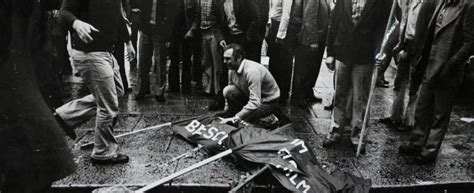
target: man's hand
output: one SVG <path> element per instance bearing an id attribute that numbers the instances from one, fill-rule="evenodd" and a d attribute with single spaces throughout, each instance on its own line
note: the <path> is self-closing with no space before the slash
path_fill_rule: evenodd
<path id="1" fill-rule="evenodd" d="M 192 39 L 194 36 L 194 34 L 192 30 L 190 30 L 185 34 L 184 39 Z"/>
<path id="2" fill-rule="evenodd" d="M 227 46 L 227 44 L 225 40 L 221 40 L 219 43 L 219 45 L 223 48 Z"/>
<path id="3" fill-rule="evenodd" d="M 228 118 L 222 118 L 220 123 L 223 124 L 232 123 L 230 124 L 235 124 L 240 121 L 240 118 L 236 116 Z"/>
<path id="4" fill-rule="evenodd" d="M 91 35 L 92 31 L 94 31 L 98 32 L 100 31 L 91 25 L 80 20 L 74 20 L 72 27 L 76 32 L 81 40 L 86 43 L 89 43 L 93 41 L 93 39 Z"/>
<path id="5" fill-rule="evenodd" d="M 312 43 L 314 44 L 310 44 L 310 48 L 313 49 L 318 49 L 319 48 L 319 44 L 317 43 Z"/>
<path id="6" fill-rule="evenodd" d="M 379 66 L 386 62 L 387 56 L 385 53 L 379 53 L 377 54 L 375 60 L 376 58 L 376 64 L 374 65 Z"/>
<path id="7" fill-rule="evenodd" d="M 130 41 L 126 43 L 126 58 L 129 62 L 135 59 L 136 53 L 131 42 L 132 41 Z"/>
<path id="8" fill-rule="evenodd" d="M 332 71 L 334 71 L 335 67 L 335 61 L 334 57 L 330 56 L 329 55 L 326 59 L 326 64 L 328 69 Z"/>

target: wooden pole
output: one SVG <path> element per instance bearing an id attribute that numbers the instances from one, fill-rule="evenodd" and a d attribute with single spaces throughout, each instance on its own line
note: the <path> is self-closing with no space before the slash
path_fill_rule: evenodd
<path id="1" fill-rule="evenodd" d="M 378 75 L 378 70 L 380 66 L 380 61 L 377 60 L 374 71 L 372 77 L 369 95 L 365 111 L 363 120 L 362 127 L 356 153 L 356 157 L 359 157 L 362 147 L 363 140 L 367 129 L 368 119 L 371 103 L 373 96 L 373 91 L 374 91 Z M 383 51 L 386 45 L 388 38 L 389 37 L 385 37 L 387 34 L 392 24 L 392 22 L 394 18 L 395 11 L 397 4 L 397 2 L 398 1 L 394 0 L 392 4 L 392 5 L 388 21 L 386 27 L 384 35 L 384 38 L 378 55 L 384 55 Z"/>
<path id="2" fill-rule="evenodd" d="M 184 122 L 185 122 L 199 118 L 204 117 L 202 116 L 196 116 L 194 117 L 193 117 L 177 121 L 173 122 L 170 122 L 158 125 L 153 126 L 138 130 L 126 133 L 125 133 L 115 136 L 115 138 L 120 138 L 132 135 L 146 131 L 160 129 L 164 127 L 170 126 Z M 81 149 L 88 149 L 93 147 L 94 143 L 95 142 L 91 142 L 81 145 Z"/>
<path id="3" fill-rule="evenodd" d="M 233 153 L 233 149 L 229 149 L 211 157 L 204 160 L 186 168 L 182 170 L 172 174 L 165 178 L 161 179 L 135 191 L 137 193 L 143 193 L 163 184 L 178 177 L 194 170 L 200 167 L 217 160 Z"/>
<path id="4" fill-rule="evenodd" d="M 266 165 L 259 170 L 254 174 L 245 179 L 245 181 L 239 184 L 228 192 L 229 193 L 235 193 L 251 181 L 258 176 L 271 167 L 268 164 Z"/>

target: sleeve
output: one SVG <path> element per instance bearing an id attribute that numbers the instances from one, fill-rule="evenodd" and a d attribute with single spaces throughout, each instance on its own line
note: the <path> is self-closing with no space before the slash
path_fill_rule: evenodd
<path id="1" fill-rule="evenodd" d="M 131 40 L 130 35 L 128 28 L 128 23 L 129 23 L 125 15 L 125 9 L 124 11 L 123 6 L 121 3 L 121 15 L 119 23 L 118 37 L 119 41 L 123 42 L 127 42 Z"/>
<path id="2" fill-rule="evenodd" d="M 276 37 L 279 39 L 285 39 L 289 23 L 292 6 L 293 0 L 283 0 L 282 9 L 283 7 L 282 15 L 280 23 Z"/>
<path id="3" fill-rule="evenodd" d="M 81 4 L 80 5 L 81 0 L 64 0 L 59 13 L 59 22 L 68 29 L 72 29 L 72 25 L 75 20 L 78 19 L 76 15 L 80 13 L 79 12 Z"/>
<path id="4" fill-rule="evenodd" d="M 449 65 L 462 65 L 468 60 L 471 55 L 474 55 L 474 7 L 472 3 L 468 3 L 468 7 L 464 16 L 464 20 L 462 30 L 463 42 L 461 48 L 449 59 L 448 64 Z"/>
<path id="5" fill-rule="evenodd" d="M 236 116 L 242 120 L 244 119 L 254 111 L 260 107 L 262 103 L 261 92 L 262 87 L 261 83 L 262 83 L 263 74 L 261 74 L 257 71 L 250 71 L 246 78 L 249 84 L 249 100 L 247 104 L 243 107 L 241 111 L 236 114 Z"/>
<path id="6" fill-rule="evenodd" d="M 343 1 L 341 0 L 337 1 L 334 9 L 331 14 L 329 24 L 327 38 L 327 43 L 326 41 L 327 49 L 327 56 L 334 56 L 334 46 L 335 40 L 339 25 L 339 15 L 341 14 Z"/>

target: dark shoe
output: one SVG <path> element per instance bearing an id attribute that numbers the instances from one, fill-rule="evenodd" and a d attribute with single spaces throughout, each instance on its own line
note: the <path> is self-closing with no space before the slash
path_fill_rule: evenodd
<path id="1" fill-rule="evenodd" d="M 328 138 L 325 138 L 323 141 L 322 146 L 325 148 L 331 147 L 334 146 L 334 145 L 339 143 L 341 137 L 330 136 L 332 137 Z"/>
<path id="2" fill-rule="evenodd" d="M 322 99 L 318 97 L 314 96 L 308 96 L 306 99 L 307 102 L 316 103 L 321 103 L 322 101 Z"/>
<path id="3" fill-rule="evenodd" d="M 384 88 L 388 88 L 390 87 L 386 84 L 383 83 L 385 82 L 377 82 L 376 85 L 376 87 Z"/>
<path id="4" fill-rule="evenodd" d="M 384 79 L 383 82 L 385 84 L 389 84 L 389 81 L 388 81 Z"/>
<path id="5" fill-rule="evenodd" d="M 398 121 L 394 121 L 392 118 L 388 117 L 384 117 L 386 118 L 381 118 L 379 121 L 379 122 L 384 124 L 392 128 L 396 128 L 400 126 L 401 124 L 402 123 Z"/>
<path id="6" fill-rule="evenodd" d="M 57 122 L 63 130 L 67 136 L 74 140 L 78 137 L 77 136 L 73 128 L 69 127 L 60 116 L 56 113 L 53 114 Z"/>
<path id="7" fill-rule="evenodd" d="M 225 100 L 223 96 L 218 96 L 222 94 L 218 94 L 214 100 L 210 103 L 209 108 L 210 111 L 215 111 L 224 109 L 225 105 Z"/>
<path id="8" fill-rule="evenodd" d="M 359 136 L 357 137 L 351 137 L 351 143 L 353 147 L 355 152 L 357 152 L 357 150 L 359 142 Z M 360 152 L 361 154 L 365 154 L 366 152 L 366 144 L 363 142 L 361 146 L 361 150 Z"/>
<path id="9" fill-rule="evenodd" d="M 396 129 L 401 132 L 407 132 L 412 130 L 412 127 L 410 126 L 405 125 L 401 125 L 396 128 Z"/>
<path id="10" fill-rule="evenodd" d="M 138 100 L 137 101 L 144 99 L 146 96 L 146 95 L 150 94 L 150 91 L 146 91 L 142 92 L 141 91 L 136 95 L 134 96 L 134 100 Z"/>
<path id="11" fill-rule="evenodd" d="M 422 148 L 417 148 L 410 145 L 405 144 L 400 146 L 399 146 L 398 150 L 399 154 L 401 154 L 411 156 L 419 156 L 422 150 L 420 149 Z"/>
<path id="12" fill-rule="evenodd" d="M 165 95 L 155 95 L 154 98 L 156 101 L 162 103 L 160 102 L 165 102 L 166 100 L 164 96 Z"/>
<path id="13" fill-rule="evenodd" d="M 127 163 L 129 161 L 129 157 L 127 155 L 119 154 L 118 153 L 117 157 L 109 159 L 104 159 L 104 160 L 91 157 L 91 162 L 94 164 L 98 164 L 102 165 L 113 164 Z"/>
<path id="14" fill-rule="evenodd" d="M 414 162 L 415 164 L 420 165 L 426 165 L 431 164 L 435 162 L 436 162 L 436 157 L 428 157 L 420 155 L 416 157 L 415 156 Z"/>
<path id="15" fill-rule="evenodd" d="M 334 106 L 333 104 L 328 104 L 330 105 L 324 106 L 324 110 L 330 111 L 333 110 Z"/>

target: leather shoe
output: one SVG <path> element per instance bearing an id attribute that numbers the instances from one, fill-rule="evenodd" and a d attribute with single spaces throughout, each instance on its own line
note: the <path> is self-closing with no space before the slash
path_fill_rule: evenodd
<path id="1" fill-rule="evenodd" d="M 415 164 L 420 165 L 426 165 L 434 163 L 436 161 L 436 157 L 428 157 L 420 155 L 416 157 L 415 156 L 414 162 Z"/>
<path id="2" fill-rule="evenodd" d="M 332 137 L 326 138 L 324 139 L 322 145 L 325 149 L 326 148 L 333 146 L 338 143 L 339 143 L 341 137 L 334 136 L 330 136 Z"/>
<path id="3" fill-rule="evenodd" d="M 314 96 L 310 95 L 312 96 L 308 96 L 306 99 L 307 102 L 321 103 L 322 101 L 322 99 L 318 97 Z"/>
<path id="4" fill-rule="evenodd" d="M 400 146 L 399 147 L 398 151 L 401 155 L 402 154 L 410 156 L 419 156 L 422 150 L 420 149 L 422 148 L 417 148 L 410 145 L 405 144 Z"/>
<path id="5" fill-rule="evenodd" d="M 99 159 L 92 157 L 91 158 L 91 162 L 94 164 L 104 165 L 113 164 L 127 163 L 129 161 L 129 157 L 126 155 L 121 154 L 117 154 L 117 156 L 113 158 L 107 159 Z"/>
<path id="6" fill-rule="evenodd" d="M 157 102 L 165 102 L 166 100 L 164 96 L 162 95 L 155 95 L 154 97 Z"/>
<path id="7" fill-rule="evenodd" d="M 330 111 L 333 110 L 334 106 L 333 104 L 328 104 L 330 105 L 324 106 L 324 110 Z"/>
<path id="8" fill-rule="evenodd" d="M 144 99 L 146 96 L 146 95 L 150 94 L 150 91 L 143 91 L 145 92 L 140 91 L 137 95 L 134 96 L 134 100 L 138 100 L 137 101 Z"/>
<path id="9" fill-rule="evenodd" d="M 60 116 L 56 113 L 53 114 L 57 122 L 63 130 L 67 136 L 74 140 L 78 137 L 77 136 L 73 128 L 69 127 Z"/>

